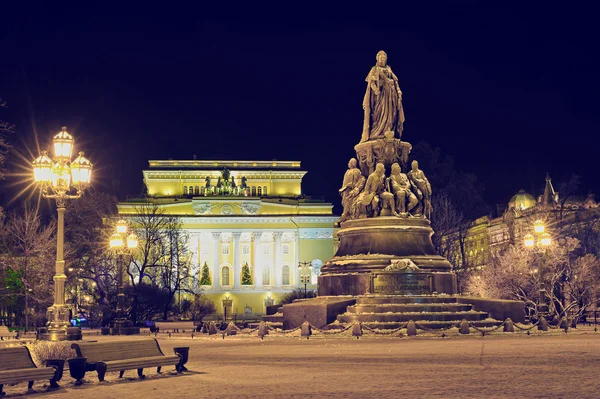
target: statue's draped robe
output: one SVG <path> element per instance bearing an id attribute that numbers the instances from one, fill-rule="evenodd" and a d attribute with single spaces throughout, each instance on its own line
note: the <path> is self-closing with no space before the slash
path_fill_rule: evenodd
<path id="1" fill-rule="evenodd" d="M 364 116 L 363 132 L 361 142 L 374 139 L 383 138 L 386 131 L 393 131 L 395 137 L 401 138 L 403 124 L 405 119 L 400 96 L 400 90 L 397 78 L 394 74 L 389 66 L 381 67 L 376 65 L 371 70 L 366 79 L 367 87 L 363 102 Z"/>

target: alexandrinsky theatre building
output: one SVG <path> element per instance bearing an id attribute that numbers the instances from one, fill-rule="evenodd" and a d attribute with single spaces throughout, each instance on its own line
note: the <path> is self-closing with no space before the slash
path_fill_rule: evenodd
<path id="1" fill-rule="evenodd" d="M 146 198 L 126 201 L 119 204 L 119 213 L 125 217 L 134 215 L 141 203 L 148 202 L 158 205 L 165 213 L 179 218 L 189 237 L 188 247 L 191 258 L 192 277 L 189 286 L 193 291 L 205 293 L 215 304 L 219 313 L 224 312 L 226 306 L 228 314 L 245 312 L 264 313 L 266 305 L 296 288 L 304 288 L 300 275 L 311 273 L 308 289 L 315 288 L 320 265 L 334 254 L 334 223 L 338 218 L 332 214 L 332 204 L 302 194 L 301 184 L 306 172 L 298 161 L 233 161 L 211 160 L 150 160 L 148 169 L 142 172 L 147 192 Z M 310 269 L 298 268 L 301 262 L 309 262 L 314 266 Z"/>

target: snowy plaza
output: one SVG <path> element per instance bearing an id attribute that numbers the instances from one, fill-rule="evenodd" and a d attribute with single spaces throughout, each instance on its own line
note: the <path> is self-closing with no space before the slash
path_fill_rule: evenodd
<path id="1" fill-rule="evenodd" d="M 357 339 L 347 334 L 328 336 L 317 333 L 308 340 L 296 334 L 272 335 L 261 340 L 253 334 L 227 337 L 202 335 L 168 338 L 166 334 L 159 334 L 159 344 L 166 355 L 176 346 L 191 346 L 187 372 L 177 376 L 172 368 L 165 368 L 160 376 L 155 369 L 145 369 L 146 380 L 139 380 L 134 370 L 128 371 L 120 381 L 117 373 L 109 373 L 105 382 L 99 383 L 94 372 L 87 372 L 83 386 L 75 387 L 66 370 L 59 390 L 47 391 L 43 382 L 36 382 L 34 388 L 38 393 L 28 397 L 78 398 L 90 395 L 97 398 L 139 398 L 156 397 L 191 398 L 496 398 L 591 398 L 599 396 L 596 376 L 600 347 L 600 336 L 589 326 L 581 326 L 565 334 L 560 329 L 542 333 L 534 329 L 528 337 L 526 333 L 498 333 L 483 337 L 477 332 L 463 336 L 450 332 L 446 338 L 441 338 L 439 333 L 414 337 L 367 336 Z M 5 387 L 9 398 L 26 393 L 26 383 Z M 128 339 L 121 337 L 100 337 L 99 340 Z"/>

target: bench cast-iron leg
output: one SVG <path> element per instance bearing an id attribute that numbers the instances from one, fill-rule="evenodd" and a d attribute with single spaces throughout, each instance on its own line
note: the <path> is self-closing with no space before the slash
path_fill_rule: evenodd
<path id="1" fill-rule="evenodd" d="M 7 394 L 3 391 L 3 388 L 4 384 L 0 384 L 0 397 L 3 397 L 5 395 Z"/>
<path id="2" fill-rule="evenodd" d="M 98 373 L 98 378 L 100 382 L 104 381 L 105 374 L 107 370 L 107 366 L 105 363 L 99 362 L 96 365 L 96 369 Z"/>
<path id="3" fill-rule="evenodd" d="M 143 373 L 143 368 L 139 368 L 141 369 L 137 369 L 138 375 L 141 378 L 139 379 L 144 379 L 145 377 L 145 375 Z"/>
<path id="4" fill-rule="evenodd" d="M 119 378 L 122 378 L 125 371 L 126 370 L 121 370 L 119 376 Z"/>
<path id="5" fill-rule="evenodd" d="M 162 367 L 160 366 L 158 367 L 157 368 L 157 373 L 160 374 L 161 374 L 161 371 Z"/>
<path id="6" fill-rule="evenodd" d="M 34 382 L 35 381 L 29 381 L 28 384 L 28 390 L 31 390 L 33 386 Z"/>

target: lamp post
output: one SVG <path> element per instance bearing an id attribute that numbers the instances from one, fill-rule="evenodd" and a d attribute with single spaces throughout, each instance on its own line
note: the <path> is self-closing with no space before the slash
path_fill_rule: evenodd
<path id="1" fill-rule="evenodd" d="M 548 309 L 547 305 L 546 292 L 543 280 L 545 258 L 547 257 L 548 249 L 552 242 L 551 237 L 545 230 L 545 226 L 542 220 L 537 220 L 534 224 L 534 231 L 535 235 L 529 234 L 525 235 L 524 240 L 525 247 L 530 249 L 538 254 L 543 253 L 544 258 L 540 263 L 538 268 L 539 292 L 538 314 L 541 316 L 547 316 Z"/>
<path id="2" fill-rule="evenodd" d="M 307 296 L 307 285 L 310 281 L 312 264 L 310 263 L 312 262 L 308 262 L 304 261 L 306 262 L 299 262 L 299 263 L 298 267 L 301 269 L 300 282 L 304 284 L 304 298 L 308 297 Z"/>
<path id="3" fill-rule="evenodd" d="M 41 155 L 32 162 L 34 181 L 40 186 L 42 194 L 45 198 L 52 198 L 56 200 L 58 212 L 56 266 L 55 275 L 53 279 L 55 284 L 54 297 L 54 304 L 47 309 L 48 328 L 47 333 L 40 338 L 56 341 L 69 339 L 66 329 L 70 326 L 69 317 L 69 309 L 66 304 L 64 287 L 66 278 L 65 272 L 64 249 L 64 216 L 67 199 L 75 199 L 81 197 L 91 180 L 92 163 L 84 157 L 84 153 L 80 152 L 75 160 L 71 161 L 74 139 L 67 131 L 65 126 L 61 131 L 53 137 L 54 156 L 51 160 L 46 151 L 41 151 Z"/>
<path id="4" fill-rule="evenodd" d="M 126 318 L 124 309 L 125 307 L 124 301 L 125 297 L 124 290 L 123 271 L 124 258 L 126 254 L 129 260 L 132 253 L 138 246 L 138 238 L 133 232 L 127 235 L 128 228 L 127 223 L 123 220 L 119 220 L 116 225 L 116 232 L 110 237 L 110 248 L 116 252 L 118 261 L 118 274 L 117 279 L 118 285 L 117 308 L 117 316 L 113 322 L 111 331 L 111 335 L 120 335 L 123 333 L 129 335 L 134 332 L 129 329 L 132 323 Z"/>

